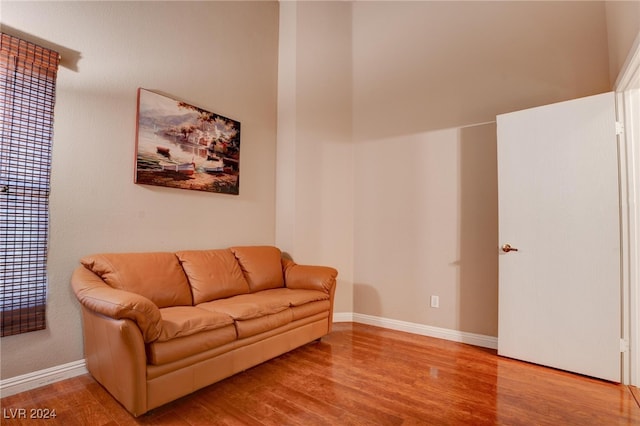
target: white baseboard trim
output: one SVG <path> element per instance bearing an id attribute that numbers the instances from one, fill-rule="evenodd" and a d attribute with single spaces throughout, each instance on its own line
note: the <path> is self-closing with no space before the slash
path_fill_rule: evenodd
<path id="1" fill-rule="evenodd" d="M 432 337 L 493 349 L 497 349 L 498 345 L 498 341 L 497 337 L 483 335 L 442 328 L 392 319 L 385 318 L 362 314 L 354 313 L 334 313 L 334 322 L 355 322 L 401 331 Z"/>
<path id="2" fill-rule="evenodd" d="M 334 313 L 333 316 L 333 322 L 354 322 L 353 315 L 353 313 Z"/>
<path id="3" fill-rule="evenodd" d="M 85 360 L 76 361 L 61 365 L 37 371 L 8 379 L 0 380 L 0 397 L 10 396 L 15 394 L 33 389 L 49 384 L 84 374 L 88 373 Z"/>

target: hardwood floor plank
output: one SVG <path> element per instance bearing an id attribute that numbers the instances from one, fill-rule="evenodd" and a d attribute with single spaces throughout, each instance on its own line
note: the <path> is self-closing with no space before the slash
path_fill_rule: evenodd
<path id="1" fill-rule="evenodd" d="M 640 395 L 637 389 L 497 356 L 494 350 L 354 323 L 338 323 L 329 336 L 151 411 L 143 416 L 134 419 L 88 374 L 1 399 L 0 403 L 7 416 L 19 409 L 45 408 L 56 409 L 57 418 L 47 421 L 19 418 L 2 418 L 2 424 L 14 426 L 40 424 L 73 426 L 89 424 L 107 426 L 136 425 L 167 425 L 192 426 L 221 425 L 238 426 L 283 425 L 558 425 L 640 425 Z"/>
<path id="2" fill-rule="evenodd" d="M 635 400 L 638 406 L 640 407 L 640 389 L 636 387 L 632 386 L 629 386 L 629 390 L 634 397 Z"/>

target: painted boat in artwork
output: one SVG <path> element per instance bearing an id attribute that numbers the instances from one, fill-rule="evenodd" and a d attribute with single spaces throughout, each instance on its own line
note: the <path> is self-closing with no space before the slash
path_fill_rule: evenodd
<path id="1" fill-rule="evenodd" d="M 169 158 L 170 156 L 170 149 L 165 147 L 159 146 L 156 147 L 158 153 L 164 156 Z"/>
<path id="2" fill-rule="evenodd" d="M 193 175 L 195 171 L 195 164 L 191 162 L 192 163 L 172 164 L 161 164 L 162 170 L 165 171 L 170 171 L 177 172 L 188 175 Z"/>
<path id="3" fill-rule="evenodd" d="M 224 163 L 220 158 L 216 157 L 208 156 L 208 160 L 203 163 L 202 167 L 205 172 L 210 173 L 224 173 Z"/>

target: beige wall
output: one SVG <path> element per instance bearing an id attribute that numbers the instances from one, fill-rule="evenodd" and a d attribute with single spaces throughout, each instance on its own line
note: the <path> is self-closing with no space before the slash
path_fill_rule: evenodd
<path id="1" fill-rule="evenodd" d="M 276 2 L 198 2 L 194 3 L 148 2 L 9 2 L 2 0 L 2 24 L 77 52 L 81 55 L 75 71 L 65 68 L 74 58 L 73 54 L 64 57 L 58 80 L 53 157 L 49 267 L 50 287 L 47 330 L 2 339 L 1 378 L 7 378 L 77 360 L 83 359 L 79 310 L 69 287 L 69 278 L 80 257 L 94 252 L 162 250 L 220 247 L 237 244 L 275 243 L 275 160 L 278 28 L 278 6 Z M 234 196 L 137 185 L 133 184 L 133 169 L 136 109 L 136 91 L 138 87 L 159 90 L 220 114 L 239 120 L 242 124 L 240 196 Z"/>
<path id="2" fill-rule="evenodd" d="M 346 2 L 282 2 L 280 19 L 281 39 L 279 78 L 277 223 L 277 243 L 279 247 L 294 254 L 299 262 L 331 265 L 339 270 L 335 307 L 335 312 L 351 312 L 353 308 L 353 146 L 351 142 L 351 5 Z"/>
<path id="3" fill-rule="evenodd" d="M 462 128 L 453 128 L 358 143 L 356 150 L 356 222 L 355 231 L 356 249 L 354 303 L 356 312 L 428 325 L 489 335 L 497 335 L 497 176 L 495 124 Z M 439 295 L 441 306 L 437 309 L 429 308 L 430 295 Z"/>
<path id="4" fill-rule="evenodd" d="M 608 40 L 609 59 L 610 81 L 612 88 L 615 83 L 635 40 L 640 37 L 640 1 L 635 0 L 631 1 L 606 1 L 606 12 Z"/>
<path id="5" fill-rule="evenodd" d="M 603 2 L 396 2 L 354 2 L 353 46 L 354 88 L 354 138 L 358 141 L 405 135 L 495 120 L 496 114 L 608 91 L 607 36 Z"/>
<path id="6" fill-rule="evenodd" d="M 497 197 L 495 116 L 500 113 L 609 91 L 605 3 L 595 2 L 305 2 L 281 4 L 281 23 L 278 184 L 278 241 L 311 259 L 325 258 L 351 276 L 340 285 L 336 311 L 359 313 L 493 336 L 497 335 Z M 429 309 L 429 295 L 440 295 L 441 308 Z"/>
<path id="7" fill-rule="evenodd" d="M 606 23 L 604 4 L 593 2 L 357 2 L 353 4 L 353 133 L 355 146 L 354 291 L 354 312 L 497 337 L 497 194 L 495 125 L 491 123 L 497 114 L 598 93 L 609 90 Z M 429 308 L 430 295 L 440 296 L 440 309 Z"/>

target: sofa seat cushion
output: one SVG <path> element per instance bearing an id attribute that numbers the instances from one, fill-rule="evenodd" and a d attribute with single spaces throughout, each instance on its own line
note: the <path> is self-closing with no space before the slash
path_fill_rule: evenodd
<path id="1" fill-rule="evenodd" d="M 308 303 L 325 300 L 329 300 L 330 298 L 329 294 L 318 290 L 301 289 L 280 288 L 276 289 L 265 290 L 256 294 L 262 297 L 268 297 L 273 299 L 286 301 L 291 306 L 300 306 Z"/>
<path id="2" fill-rule="evenodd" d="M 218 329 L 233 324 L 233 318 L 225 313 L 203 309 L 196 307 L 177 306 L 160 309 L 161 321 L 161 330 L 160 335 L 157 341 L 162 342 L 199 333 L 205 331 Z"/>
<path id="3" fill-rule="evenodd" d="M 324 311 L 328 312 L 330 308 L 329 295 L 321 291 L 283 288 L 276 288 L 204 303 L 197 305 L 198 308 L 224 313 L 234 319 L 239 339 L 248 337 L 280 327 L 298 319 L 306 318 Z"/>
<path id="4" fill-rule="evenodd" d="M 288 301 L 280 297 L 264 295 L 264 291 L 257 294 L 253 294 L 241 295 L 200 304 L 196 307 L 214 312 L 221 312 L 228 315 L 234 319 L 238 337 L 240 339 L 248 337 L 280 327 L 289 323 L 293 320 L 293 314 Z"/>
<path id="5" fill-rule="evenodd" d="M 276 295 L 267 295 L 266 292 L 259 292 L 250 294 L 235 296 L 229 298 L 198 304 L 197 307 L 209 311 L 223 313 L 229 316 L 235 320 L 245 320 L 257 318 L 277 313 L 289 308 L 290 304 L 288 300 Z"/>
<path id="6" fill-rule="evenodd" d="M 291 308 L 294 321 L 310 317 L 320 313 L 325 312 L 328 316 L 331 308 L 329 300 L 323 300 L 321 301 L 313 302 L 298 306 L 295 306 Z"/>
<path id="7" fill-rule="evenodd" d="M 290 304 L 292 313 L 293 321 L 313 316 L 322 312 L 329 312 L 331 308 L 330 297 L 327 293 L 318 290 L 298 289 L 283 288 L 281 289 L 271 289 L 260 293 L 267 294 L 271 297 L 281 298 L 285 300 Z"/>
<path id="8" fill-rule="evenodd" d="M 191 291 L 185 273 L 174 253 L 155 252 L 157 253 L 111 253 L 88 256 L 81 259 L 83 265 L 97 275 L 112 288 L 123 290 L 144 296 L 160 308 L 179 305 L 192 305 Z"/>
<path id="9" fill-rule="evenodd" d="M 272 330 L 290 323 L 293 321 L 293 314 L 291 309 L 287 307 L 287 309 L 277 313 L 263 316 L 258 318 L 254 318 L 245 320 L 236 320 L 235 323 L 238 339 L 241 339 L 249 337 Z"/>
<path id="10" fill-rule="evenodd" d="M 237 340 L 237 332 L 234 325 L 227 325 L 220 328 L 198 332 L 198 333 L 161 342 L 157 341 L 148 344 L 146 350 L 148 364 L 157 365 L 161 365 L 180 360 L 221 346 Z"/>
<path id="11" fill-rule="evenodd" d="M 228 249 L 218 249 L 216 250 L 203 250 L 181 251 L 175 253 L 184 269 L 190 283 L 193 296 L 194 304 L 197 304 L 217 299 L 243 294 L 250 293 L 249 285 L 233 253 Z"/>

